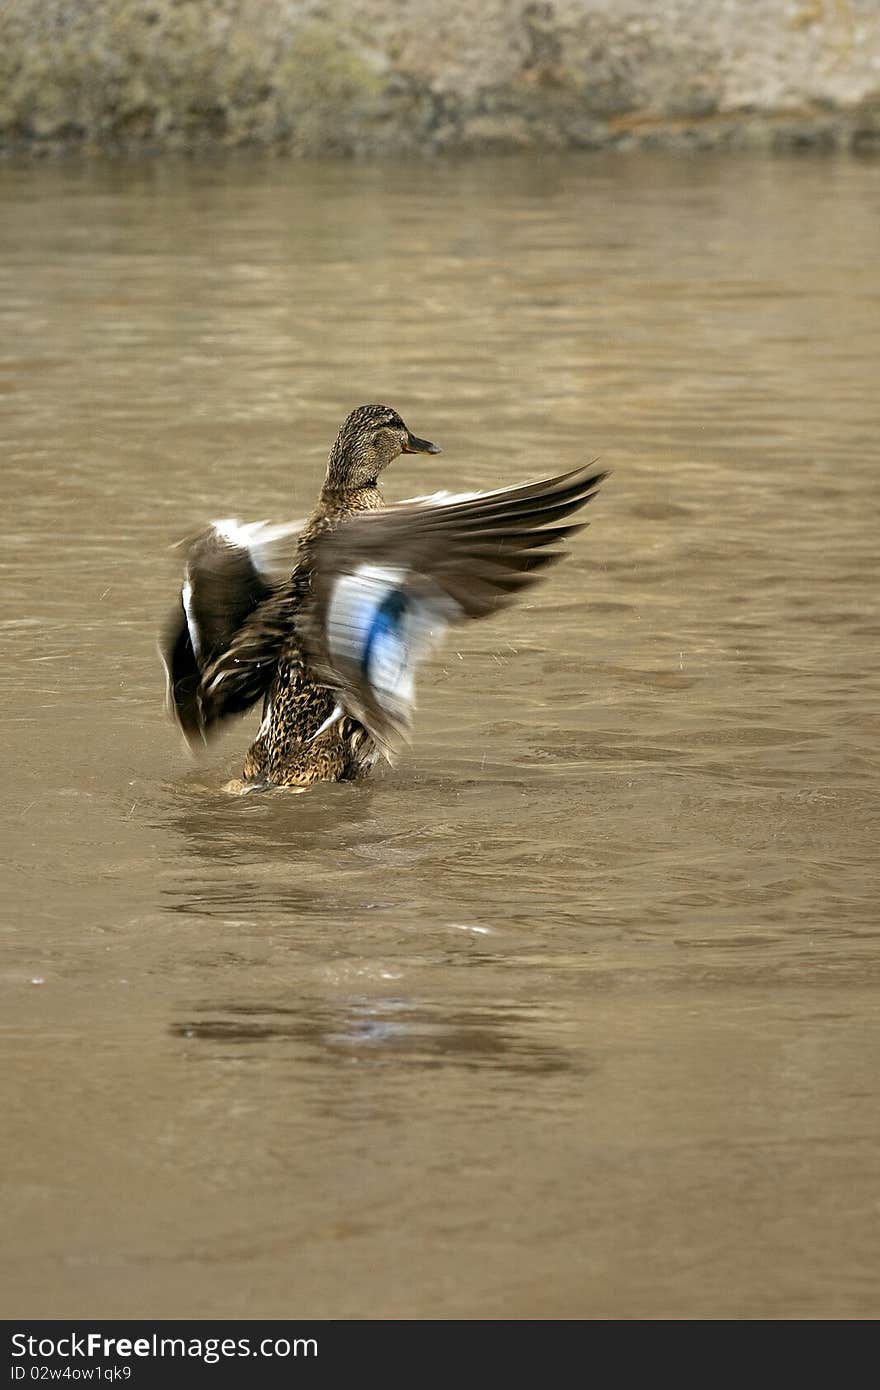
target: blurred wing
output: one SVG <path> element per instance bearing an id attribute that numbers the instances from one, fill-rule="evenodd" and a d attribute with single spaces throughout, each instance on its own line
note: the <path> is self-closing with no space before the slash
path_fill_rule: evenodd
<path id="1" fill-rule="evenodd" d="M 274 591 L 246 617 L 227 646 L 202 670 L 198 696 L 200 716 L 205 733 L 210 733 L 218 723 L 228 716 L 245 711 L 266 694 L 276 674 L 278 663 L 295 627 L 298 598 L 288 583 Z"/>
<path id="2" fill-rule="evenodd" d="M 420 499 L 352 518 L 315 541 L 312 597 L 299 621 L 313 676 L 336 693 L 339 710 L 361 721 L 390 762 L 409 737 L 415 705 L 415 677 L 418 664 L 443 635 L 448 624 L 487 616 L 506 605 L 538 578 L 538 572 L 564 556 L 558 544 L 582 526 L 557 524 L 592 499 L 606 474 L 591 466 L 523 486 L 448 500 Z"/>
<path id="3" fill-rule="evenodd" d="M 232 519 L 215 522 L 182 544 L 185 553 L 183 581 L 178 605 L 160 640 L 159 649 L 166 673 L 166 705 L 192 747 L 206 740 L 208 728 L 198 691 L 205 671 L 230 645 L 251 614 L 273 594 L 276 585 L 291 574 L 302 521 L 277 525 L 261 522 L 244 525 Z"/>

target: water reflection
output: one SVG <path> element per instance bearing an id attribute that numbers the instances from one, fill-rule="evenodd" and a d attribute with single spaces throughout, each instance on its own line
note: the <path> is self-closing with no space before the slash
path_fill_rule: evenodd
<path id="1" fill-rule="evenodd" d="M 268 1045 L 292 1062 L 316 1065 L 361 1063 L 396 1067 L 485 1069 L 536 1075 L 587 1070 L 575 1052 L 551 1040 L 561 1025 L 558 1011 L 511 1004 L 451 1011 L 443 1004 L 416 1003 L 401 997 L 351 999 L 333 1006 L 325 1000 L 303 999 L 296 1006 L 270 1005 L 264 1002 L 205 1004 L 189 1019 L 174 1022 L 169 1029 L 173 1037 L 210 1045 L 193 1053 L 207 1060 L 236 1055 L 254 1045 Z"/>

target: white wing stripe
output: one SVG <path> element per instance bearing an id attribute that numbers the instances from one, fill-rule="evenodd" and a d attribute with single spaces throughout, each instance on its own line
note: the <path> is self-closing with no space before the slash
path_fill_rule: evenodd
<path id="1" fill-rule="evenodd" d="M 188 576 L 182 587 L 181 596 L 191 644 L 197 661 L 199 660 L 200 648 L 201 644 L 199 638 L 198 628 L 195 619 L 193 605 L 193 588 Z"/>
<path id="2" fill-rule="evenodd" d="M 266 521 L 243 523 L 236 518 L 225 518 L 210 523 L 217 536 L 232 547 L 246 550 L 256 570 L 265 578 L 273 579 L 278 563 L 278 556 L 272 552 L 274 546 L 299 532 L 305 524 L 303 520 L 280 523 L 273 523 Z"/>

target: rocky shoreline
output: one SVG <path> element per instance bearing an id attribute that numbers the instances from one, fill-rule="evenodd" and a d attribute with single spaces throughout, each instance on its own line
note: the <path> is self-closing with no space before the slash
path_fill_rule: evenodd
<path id="1" fill-rule="evenodd" d="M 875 0 L 588 0 L 484 0 L 477 6 L 450 0 L 14 0 L 0 12 L 0 153 L 10 154 L 176 150 L 196 152 L 253 145 L 304 156 L 426 156 L 549 148 L 845 148 L 880 151 L 880 8 Z"/>

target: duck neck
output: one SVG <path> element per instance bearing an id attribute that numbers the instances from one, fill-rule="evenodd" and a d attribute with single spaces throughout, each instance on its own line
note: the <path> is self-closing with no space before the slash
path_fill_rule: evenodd
<path id="1" fill-rule="evenodd" d="M 375 510 L 383 506 L 383 499 L 377 486 L 358 489 L 340 489 L 325 482 L 314 508 L 301 534 L 301 543 L 309 543 L 325 532 L 352 516 L 368 511 Z"/>
<path id="2" fill-rule="evenodd" d="M 335 478 L 331 467 L 328 472 L 319 497 L 316 510 L 324 516 L 342 518 L 363 511 L 375 510 L 384 506 L 384 500 L 378 483 L 360 487 L 352 487 L 341 482 Z"/>

